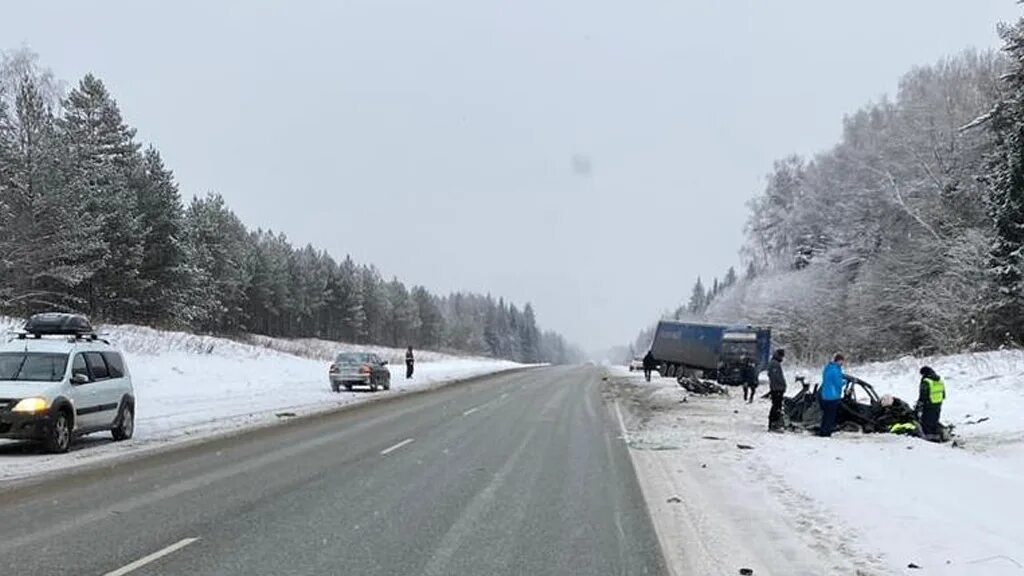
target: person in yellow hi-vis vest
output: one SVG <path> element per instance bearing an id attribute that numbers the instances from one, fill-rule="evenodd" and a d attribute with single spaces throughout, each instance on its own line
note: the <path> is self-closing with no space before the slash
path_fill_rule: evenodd
<path id="1" fill-rule="evenodd" d="M 940 433 L 940 419 L 942 404 L 946 398 L 945 385 L 941 378 L 932 368 L 925 366 L 920 369 L 921 379 L 917 409 L 920 415 L 922 428 L 926 438 L 931 439 L 939 438 Z"/>

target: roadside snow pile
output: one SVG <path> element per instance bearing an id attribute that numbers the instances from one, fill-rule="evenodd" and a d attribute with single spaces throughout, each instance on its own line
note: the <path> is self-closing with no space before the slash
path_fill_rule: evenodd
<path id="1" fill-rule="evenodd" d="M 357 346 L 319 341 L 292 341 L 254 337 L 252 345 L 222 338 L 156 330 L 138 326 L 102 326 L 97 328 L 124 354 L 133 378 L 137 402 L 135 439 L 127 443 L 108 444 L 109 434 L 86 438 L 79 446 L 99 443 L 66 455 L 51 456 L 26 452 L 19 444 L 0 440 L 0 481 L 71 465 L 81 460 L 106 457 L 126 450 L 276 421 L 276 413 L 308 414 L 403 391 L 429 387 L 447 381 L 506 370 L 519 366 L 511 362 L 480 358 L 463 358 L 431 352 L 418 353 L 415 379 L 405 380 L 404 351 L 377 347 L 371 349 L 389 358 L 402 357 L 403 363 L 392 364 L 392 391 L 373 394 L 361 391 L 333 393 L 327 380 L 328 362 L 338 350 L 368 350 Z M 21 321 L 0 317 L 0 333 L 21 327 Z M 302 356 L 286 353 L 281 348 L 302 352 Z"/>
<path id="2" fill-rule="evenodd" d="M 289 339 L 275 338 L 259 335 L 250 335 L 245 337 L 245 341 L 254 345 L 308 358 L 330 362 L 340 352 L 350 352 L 354 351 L 375 353 L 393 364 L 404 364 L 405 356 L 405 350 L 378 346 L 367 346 L 348 344 L 310 338 L 296 339 Z M 422 351 L 416 350 L 414 355 L 417 362 L 432 362 L 451 359 L 453 356 L 431 351 Z"/>
<path id="3" fill-rule="evenodd" d="M 661 379 L 648 385 L 622 371 L 614 376 L 631 397 L 618 403 L 632 414 L 629 433 L 638 474 L 661 474 L 660 485 L 690 490 L 689 499 L 715 500 L 717 509 L 702 521 L 716 523 L 700 529 L 713 533 L 746 532 L 743 546 L 720 542 L 721 549 L 709 548 L 710 554 L 753 565 L 756 574 L 851 573 L 872 574 L 984 575 L 1024 574 L 1024 534 L 1018 528 L 1024 513 L 1024 500 L 1018 497 L 1024 476 L 1024 351 L 1000 351 L 849 366 L 847 372 L 873 384 L 881 394 L 891 393 L 912 403 L 917 399 L 920 366 L 930 365 L 946 380 L 949 397 L 943 408 L 943 421 L 954 424 L 963 449 L 907 437 L 839 432 L 830 440 L 803 433 L 767 433 L 768 401 L 745 405 L 737 398 L 689 396 L 671 380 Z M 650 483 L 641 480 L 653 514 L 671 514 L 660 494 L 648 495 Z M 806 374 L 810 382 L 818 382 L 821 370 L 786 369 L 792 395 L 794 375 Z M 682 494 L 684 507 L 693 507 L 697 514 L 705 513 Z"/>

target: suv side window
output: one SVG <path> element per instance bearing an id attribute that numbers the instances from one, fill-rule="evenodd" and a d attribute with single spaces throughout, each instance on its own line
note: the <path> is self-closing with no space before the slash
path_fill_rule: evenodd
<path id="1" fill-rule="evenodd" d="M 97 352 L 85 352 L 85 358 L 94 381 L 104 380 L 110 377 L 109 371 L 101 353 Z"/>
<path id="2" fill-rule="evenodd" d="M 108 368 L 110 378 L 124 378 L 124 367 L 123 360 L 120 354 L 115 352 L 103 352 L 102 355 Z"/>
<path id="3" fill-rule="evenodd" d="M 91 381 L 90 373 L 83 354 L 79 353 L 74 355 L 72 366 L 72 377 L 79 374 L 83 375 Z"/>

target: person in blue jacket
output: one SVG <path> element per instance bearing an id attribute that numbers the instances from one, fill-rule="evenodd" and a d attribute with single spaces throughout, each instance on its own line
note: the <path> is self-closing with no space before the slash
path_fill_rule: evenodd
<path id="1" fill-rule="evenodd" d="M 822 378 L 822 382 L 819 393 L 819 400 L 823 415 L 819 431 L 819 435 L 823 437 L 830 437 L 835 427 L 839 405 L 845 385 L 845 380 L 842 369 L 846 358 L 841 354 L 837 353 L 831 362 L 824 367 Z"/>

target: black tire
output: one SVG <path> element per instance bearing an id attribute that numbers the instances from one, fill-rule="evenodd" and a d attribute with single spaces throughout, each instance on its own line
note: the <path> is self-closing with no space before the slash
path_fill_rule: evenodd
<path id="1" fill-rule="evenodd" d="M 371 378 L 370 381 L 370 388 L 371 392 L 377 392 L 378 390 L 378 385 L 377 381 Z"/>
<path id="2" fill-rule="evenodd" d="M 336 393 L 340 392 L 340 385 L 337 383 L 331 382 L 331 387 L 332 391 Z"/>
<path id="3" fill-rule="evenodd" d="M 345 383 L 345 386 L 344 384 L 346 391 L 352 392 L 353 387 L 351 383 Z"/>
<path id="4" fill-rule="evenodd" d="M 384 382 L 383 386 L 384 390 L 390 390 L 390 377 L 387 377 L 384 381 Z"/>
<path id="5" fill-rule="evenodd" d="M 122 441 L 130 439 L 133 435 L 134 431 L 134 406 L 130 403 L 125 401 L 118 415 L 115 426 L 111 431 L 114 441 Z"/>
<path id="6" fill-rule="evenodd" d="M 71 420 L 67 410 L 62 407 L 55 415 L 47 431 L 43 443 L 45 450 L 51 453 L 63 453 L 68 451 L 71 441 Z"/>

